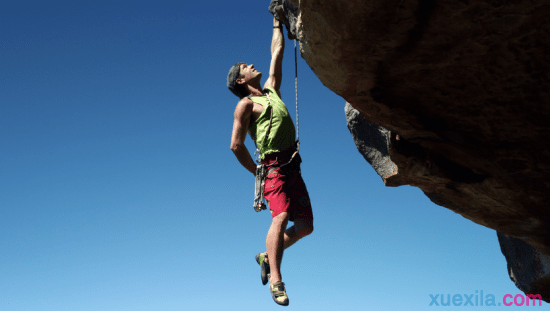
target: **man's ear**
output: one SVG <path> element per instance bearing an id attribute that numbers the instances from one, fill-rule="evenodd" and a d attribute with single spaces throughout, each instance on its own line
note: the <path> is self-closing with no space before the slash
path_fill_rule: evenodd
<path id="1" fill-rule="evenodd" d="M 244 84 L 245 80 L 244 78 L 239 78 L 235 80 L 237 84 Z"/>

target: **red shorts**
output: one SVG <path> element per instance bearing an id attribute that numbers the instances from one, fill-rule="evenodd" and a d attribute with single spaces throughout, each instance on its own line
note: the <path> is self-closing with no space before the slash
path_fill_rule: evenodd
<path id="1" fill-rule="evenodd" d="M 312 210 L 309 196 L 304 182 L 299 169 L 291 170 L 284 168 L 276 168 L 268 174 L 265 182 L 264 195 L 271 211 L 272 217 L 276 216 L 283 212 L 288 212 L 290 222 L 297 218 L 304 219 L 309 219 L 313 220 Z M 277 153 L 266 155 L 262 163 L 267 164 L 283 164 L 288 162 L 293 154 L 294 150 L 290 150 Z"/>

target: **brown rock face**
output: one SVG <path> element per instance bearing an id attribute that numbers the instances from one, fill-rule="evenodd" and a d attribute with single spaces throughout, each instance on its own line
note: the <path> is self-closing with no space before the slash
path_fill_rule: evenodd
<path id="1" fill-rule="evenodd" d="M 546 1 L 522 0 L 445 0 L 363 0 L 330 1 L 326 0 L 284 0 L 293 6 L 297 19 L 297 36 L 301 43 L 301 55 L 325 86 L 344 98 L 369 121 L 391 131 L 389 155 L 397 167 L 396 174 L 383 178 L 388 186 L 410 185 L 420 187 L 434 203 L 450 209 L 475 222 L 526 242 L 545 255 L 550 255 L 550 215 L 548 207 L 550 200 L 550 150 L 547 136 L 550 116 L 550 3 Z"/>
<path id="2" fill-rule="evenodd" d="M 550 256 L 542 254 L 535 249 L 530 245 L 519 239 L 508 236 L 497 231 L 498 238 L 501 248 L 501 250 L 507 261 L 507 268 L 510 278 L 518 288 L 527 294 L 537 294 L 541 296 L 539 299 L 550 302 Z"/>
<path id="3" fill-rule="evenodd" d="M 550 256 L 550 215 L 547 208 L 550 197 L 550 152 L 547 135 L 550 116 L 550 18 L 549 2 L 528 0 L 458 1 L 413 0 L 357 1 L 288 0 L 299 14 L 298 38 L 301 42 L 302 56 L 324 85 L 344 98 L 369 121 L 392 131 L 390 153 L 391 159 L 398 167 L 397 174 L 385 179 L 388 186 L 411 185 L 421 188 L 434 203 L 444 206 L 477 223 L 523 240 Z"/>

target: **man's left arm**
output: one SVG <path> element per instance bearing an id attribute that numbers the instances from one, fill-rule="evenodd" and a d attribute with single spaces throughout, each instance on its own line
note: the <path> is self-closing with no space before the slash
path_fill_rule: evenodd
<path id="1" fill-rule="evenodd" d="M 271 87 L 275 89 L 280 97 L 280 89 L 282 77 L 282 62 L 284 51 L 285 42 L 282 30 L 282 25 L 279 20 L 274 18 L 273 29 L 273 34 L 271 48 L 271 53 L 272 57 L 270 65 L 269 77 L 263 87 Z"/>

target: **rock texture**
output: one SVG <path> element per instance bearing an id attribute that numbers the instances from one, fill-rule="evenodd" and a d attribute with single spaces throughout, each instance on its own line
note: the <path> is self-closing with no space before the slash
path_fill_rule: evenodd
<path id="1" fill-rule="evenodd" d="M 550 301 L 550 256 L 542 254 L 536 250 L 530 245 L 519 239 L 511 237 L 501 233 L 497 232 L 498 239 L 501 247 L 501 250 L 507 261 L 507 267 L 510 278 L 516 285 L 521 290 L 527 294 L 540 294 L 544 301 Z"/>
<path id="2" fill-rule="evenodd" d="M 502 252 L 506 259 L 507 263 L 507 268 L 510 278 L 520 290 L 527 294 L 539 294 L 544 301 L 550 302 L 550 256 L 541 253 L 530 245 L 519 239 L 511 237 L 497 231 L 498 239 Z M 381 177 L 386 184 L 386 179 L 396 174 L 397 167 L 390 157 L 390 153 L 391 143 L 390 142 L 391 132 L 386 129 L 367 120 L 355 109 L 348 103 L 346 103 L 345 110 L 348 128 L 359 151 Z"/>
<path id="3" fill-rule="evenodd" d="M 268 8 L 269 12 L 273 14 L 275 18 L 281 21 L 279 14 L 283 13 L 285 18 L 282 20 L 287 30 L 288 38 L 292 40 L 297 39 L 296 35 L 297 31 L 297 27 L 299 26 L 298 19 L 298 9 L 296 9 L 291 1 L 276 0 L 272 0 Z"/>
<path id="4" fill-rule="evenodd" d="M 550 216 L 548 205 L 550 198 L 550 152 L 547 135 L 550 116 L 550 18 L 550 3 L 546 1 L 524 0 L 384 0 L 354 0 L 340 1 L 318 0 L 284 0 L 297 16 L 294 27 L 301 46 L 301 55 L 324 85 L 345 99 L 369 121 L 391 131 L 389 155 L 396 168 L 394 175 L 382 174 L 387 186 L 412 185 L 420 188 L 435 203 L 450 209 L 475 222 L 524 241 L 533 246 L 543 254 L 550 255 Z"/>
<path id="5" fill-rule="evenodd" d="M 359 151 L 367 161 L 383 179 L 385 184 L 387 178 L 393 176 L 397 173 L 397 166 L 391 161 L 389 152 L 390 144 L 390 131 L 365 119 L 361 114 L 348 103 L 346 103 L 345 110 L 348 128 Z"/>

